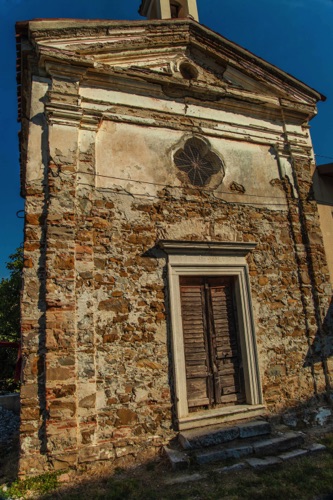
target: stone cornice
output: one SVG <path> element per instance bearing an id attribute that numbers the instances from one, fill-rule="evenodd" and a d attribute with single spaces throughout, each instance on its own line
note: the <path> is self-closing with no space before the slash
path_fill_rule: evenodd
<path id="1" fill-rule="evenodd" d="M 54 58 L 54 60 L 50 59 L 45 59 L 44 66 L 46 71 L 50 76 L 55 77 L 67 79 L 75 81 L 79 81 L 83 78 L 87 71 L 87 67 L 81 64 L 77 65 L 72 64 L 68 64 L 68 61 L 63 63 Z"/>
<path id="2" fill-rule="evenodd" d="M 286 117 L 292 118 L 300 123 L 310 120 L 317 113 L 315 104 L 308 104 L 299 102 L 229 86 L 204 84 L 203 82 L 196 82 L 190 83 L 186 80 L 178 79 L 167 74 L 158 74 L 148 70 L 144 71 L 139 69 L 113 68 L 102 64 L 97 67 L 79 66 L 79 61 L 59 61 L 44 59 L 44 66 L 46 74 L 79 82 L 80 84 L 96 86 L 112 90 L 121 88 L 123 92 L 135 93 L 143 95 L 175 99 L 179 101 L 192 100 L 198 104 L 217 109 L 234 109 L 239 105 L 242 112 L 256 113 L 260 116 L 264 116 L 269 112 L 279 118 L 282 108 Z"/>
<path id="3" fill-rule="evenodd" d="M 257 243 L 231 242 L 189 241 L 165 240 L 160 240 L 157 245 L 168 254 L 171 255 L 203 255 L 234 256 L 244 257 L 256 248 Z"/>
<path id="4" fill-rule="evenodd" d="M 287 116 L 302 123 L 312 118 L 316 113 L 316 105 L 308 104 L 254 92 L 233 87 L 211 85 L 198 82 L 189 84 L 186 80 L 177 79 L 169 75 L 157 74 L 153 72 L 130 69 L 106 67 L 105 65 L 93 68 L 83 67 L 80 72 L 78 66 L 74 71 L 67 72 L 64 64 L 60 64 L 64 71 L 64 75 L 81 80 L 81 84 L 99 86 L 113 90 L 121 87 L 122 91 L 132 93 L 134 91 L 138 94 L 179 100 L 192 99 L 199 103 L 217 109 L 232 109 L 239 104 L 244 112 L 248 108 L 250 113 L 257 112 L 258 116 L 267 114 L 267 110 L 279 117 L 281 108 Z M 53 72 L 55 64 L 53 63 Z"/>
<path id="5" fill-rule="evenodd" d="M 49 124 L 61 124 L 69 126 L 73 126 L 78 127 L 82 119 L 83 111 L 80 107 L 62 104 L 54 103 L 48 103 L 45 107 L 45 111 L 47 118 Z"/>
<path id="6" fill-rule="evenodd" d="M 281 150 L 295 146 L 298 150 L 303 150 L 306 155 L 311 148 L 308 144 L 306 134 L 290 134 L 286 138 L 282 124 L 280 130 L 263 126 L 244 124 L 240 127 L 237 123 L 225 121 L 225 117 L 220 119 L 216 116 L 211 118 L 208 111 L 207 116 L 202 113 L 197 117 L 190 112 L 189 106 L 199 104 L 188 99 L 183 104 L 179 103 L 179 109 L 174 108 L 170 111 L 158 109 L 156 105 L 156 100 L 152 100 L 151 106 L 142 103 L 138 106 L 113 102 L 96 100 L 82 96 L 81 105 L 83 110 L 82 125 L 85 123 L 94 127 L 104 120 L 150 126 L 183 131 L 197 132 L 208 136 L 222 138 L 227 140 L 244 141 L 267 146 L 275 145 Z M 220 105 L 221 112 L 227 110 L 227 102 Z M 230 109 L 235 111 L 235 107 L 229 101 Z M 182 110 L 187 106 L 187 114 Z M 247 109 L 241 109 L 243 115 Z M 248 107 L 249 113 L 252 108 Z M 217 106 L 213 107 L 218 110 Z"/>

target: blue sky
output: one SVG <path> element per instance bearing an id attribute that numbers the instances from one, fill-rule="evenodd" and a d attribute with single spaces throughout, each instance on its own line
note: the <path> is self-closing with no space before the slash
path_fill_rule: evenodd
<path id="1" fill-rule="evenodd" d="M 197 0 L 201 23 L 237 43 L 296 77 L 325 95 L 328 101 L 320 103 L 318 116 L 311 122 L 312 126 L 311 132 L 318 164 L 333 162 L 333 0 L 216 0 Z M 0 278 L 7 275 L 5 264 L 9 256 L 23 240 L 23 221 L 17 217 L 16 213 L 24 208 L 24 202 L 19 195 L 19 163 L 17 134 L 19 129 L 17 118 L 15 66 L 16 62 L 14 25 L 16 21 L 37 18 L 57 18 L 126 19 L 133 20 L 141 18 L 137 13 L 141 0 L 52 0 L 0 0 L 0 42 L 2 58 L 0 77 L 0 94 L 2 99 L 0 116 L 1 172 L 0 195 L 1 224 L 0 237 Z"/>

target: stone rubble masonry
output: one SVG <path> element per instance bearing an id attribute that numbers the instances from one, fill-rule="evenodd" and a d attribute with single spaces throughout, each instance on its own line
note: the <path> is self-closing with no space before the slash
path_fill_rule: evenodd
<path id="1" fill-rule="evenodd" d="M 177 189 L 164 185 L 154 186 L 154 193 L 136 193 L 130 181 L 117 185 L 96 186 L 99 163 L 96 158 L 104 113 L 117 104 L 103 100 L 96 89 L 95 111 L 85 109 L 86 101 L 80 97 L 84 68 L 58 61 L 39 74 L 32 62 L 25 75 L 23 104 L 31 117 L 39 116 L 35 121 L 22 120 L 25 207 L 24 284 L 22 300 L 22 333 L 24 368 L 21 396 L 21 449 L 20 472 L 22 476 L 104 460 L 122 461 L 142 456 L 153 456 L 175 436 L 172 363 L 169 320 L 166 257 L 156 245 L 160 239 L 257 242 L 255 250 L 247 256 L 264 401 L 271 414 L 306 405 L 314 396 L 324 393 L 331 382 L 330 361 L 312 363 L 313 344 L 324 337 L 323 323 L 331 295 L 328 272 L 316 205 L 311 196 L 311 145 L 304 117 L 296 114 L 299 125 L 290 125 L 277 107 L 266 112 L 257 104 L 244 104 L 245 119 L 264 120 L 261 133 L 255 125 L 234 141 L 234 149 L 257 141 L 269 149 L 273 135 L 279 137 L 275 154 L 292 174 L 273 177 L 270 185 L 285 201 L 282 207 L 260 205 L 257 200 L 241 202 L 246 193 L 234 193 L 225 200 L 213 190 L 199 190 L 176 181 Z M 165 117 L 157 112 L 154 118 L 162 139 L 177 131 L 180 135 L 198 132 L 206 119 L 173 115 L 170 129 Z M 111 128 L 130 121 L 129 136 L 135 122 L 138 135 L 148 126 L 141 122 L 152 114 L 143 104 L 141 110 L 128 104 L 127 115 L 116 114 L 106 120 Z M 222 140 L 217 131 L 205 129 L 212 142 Z M 135 155 L 129 142 L 122 155 Z M 157 92 L 155 83 L 149 82 L 147 93 Z M 162 157 L 166 170 L 170 170 L 169 159 Z M 174 103 L 172 95 L 163 95 L 166 102 Z M 257 172 L 266 168 L 264 156 Z M 107 147 L 115 148 L 111 134 Z M 237 110 L 235 120 L 243 121 Z M 245 175 L 241 184 L 248 188 Z M 35 72 L 30 85 L 29 72 Z M 268 186 L 262 185 L 263 197 Z"/>

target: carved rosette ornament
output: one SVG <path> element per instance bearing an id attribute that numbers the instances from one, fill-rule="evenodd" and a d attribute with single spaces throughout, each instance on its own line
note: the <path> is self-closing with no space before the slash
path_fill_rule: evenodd
<path id="1" fill-rule="evenodd" d="M 212 151 L 210 145 L 202 139 L 197 137 L 193 137 L 188 139 L 187 139 L 183 147 L 177 150 L 174 156 L 174 163 L 181 172 L 181 180 L 198 187 L 202 187 L 206 186 L 213 187 L 217 186 L 211 186 L 212 177 L 220 173 L 217 180 L 219 185 L 224 176 L 224 170 L 222 161 L 217 154 Z"/>

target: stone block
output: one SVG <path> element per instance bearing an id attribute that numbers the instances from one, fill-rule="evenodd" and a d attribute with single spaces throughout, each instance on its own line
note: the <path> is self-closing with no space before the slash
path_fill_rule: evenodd
<path id="1" fill-rule="evenodd" d="M 78 453 L 78 462 L 81 463 L 92 462 L 98 459 L 99 457 L 100 451 L 99 447 L 93 446 L 89 446 L 91 447 L 85 447 L 80 449 Z"/>
<path id="2" fill-rule="evenodd" d="M 79 407 L 88 409 L 94 407 L 96 402 L 96 394 L 92 394 L 83 398 L 79 403 Z"/>
<path id="3" fill-rule="evenodd" d="M 211 450 L 203 452 L 197 452 L 195 455 L 196 462 L 201 465 L 214 462 L 221 461 L 229 459 L 238 459 L 245 456 L 251 455 L 253 452 L 252 446 L 240 446 L 232 448 L 215 448 Z"/>
<path id="4" fill-rule="evenodd" d="M 300 457 L 305 455 L 308 454 L 308 450 L 306 449 L 295 449 L 293 450 L 279 455 L 279 456 L 283 461 L 287 461 L 291 459 Z"/>
<path id="5" fill-rule="evenodd" d="M 72 368 L 58 367 L 48 367 L 46 371 L 46 377 L 48 381 L 65 381 L 73 377 L 74 375 L 73 370 Z"/>
<path id="6" fill-rule="evenodd" d="M 181 445 L 185 450 L 212 446 L 222 444 L 233 440 L 239 437 L 239 427 L 230 427 L 228 428 L 211 430 L 207 429 L 203 430 L 196 430 L 184 431 L 179 434 L 178 438 Z"/>
<path id="7" fill-rule="evenodd" d="M 239 437 L 244 439 L 258 436 L 270 434 L 271 432 L 271 428 L 270 424 L 266 421 L 254 421 L 256 422 L 251 422 L 238 425 L 239 431 Z"/>
<path id="8" fill-rule="evenodd" d="M 52 464 L 55 470 L 62 470 L 75 465 L 77 461 L 77 452 L 69 452 L 62 454 L 56 455 L 52 461 Z"/>
<path id="9" fill-rule="evenodd" d="M 184 452 L 177 450 L 171 449 L 170 447 L 164 446 L 163 450 L 170 462 L 171 466 L 173 470 L 181 470 L 186 469 L 189 467 L 190 463 L 190 459 L 188 455 Z"/>
<path id="10" fill-rule="evenodd" d="M 26 407 L 22 405 L 21 410 L 21 421 L 28 420 L 34 420 L 38 421 L 40 416 L 40 410 L 38 406 L 34 407 L 35 408 Z"/>
<path id="11" fill-rule="evenodd" d="M 326 446 L 319 443 L 314 443 L 307 447 L 307 451 L 308 449 L 309 453 L 312 453 L 321 452 L 326 450 Z"/>
<path id="12" fill-rule="evenodd" d="M 76 390 L 76 385 L 72 384 L 68 385 L 64 385 L 58 386 L 49 391 L 56 398 L 62 398 L 74 395 Z"/>
<path id="13" fill-rule="evenodd" d="M 109 311 L 117 313 L 125 314 L 129 312 L 129 303 L 126 299 L 122 298 L 111 298 L 100 302 L 98 308 L 99 311 Z"/>
<path id="14" fill-rule="evenodd" d="M 100 459 L 103 460 L 107 460 L 114 459 L 116 455 L 115 452 L 114 447 L 112 443 L 102 443 L 104 444 L 100 445 Z"/>
<path id="15" fill-rule="evenodd" d="M 278 437 L 257 442 L 253 444 L 254 453 L 258 456 L 268 455 L 272 455 L 289 450 L 289 449 L 295 447 L 300 446 L 304 443 L 304 438 L 302 434 L 290 432 Z"/>
<path id="16" fill-rule="evenodd" d="M 159 363 L 154 362 L 148 359 L 143 359 L 137 362 L 137 367 L 142 368 L 147 368 L 155 371 L 162 370 L 163 370 L 163 366 Z"/>
<path id="17" fill-rule="evenodd" d="M 68 401 L 55 400 L 49 404 L 49 414 L 51 419 L 66 419 L 74 417 L 76 413 L 76 402 L 66 402 Z"/>
<path id="18" fill-rule="evenodd" d="M 137 414 L 133 411 L 127 408 L 122 408 L 124 409 L 117 410 L 116 414 L 117 416 L 117 424 L 118 426 L 134 424 L 137 420 L 138 418 Z"/>
<path id="19" fill-rule="evenodd" d="M 125 446 L 121 447 L 116 447 L 115 450 L 115 456 L 118 458 L 124 457 L 134 453 L 134 451 L 135 451 L 133 446 Z"/>
<path id="20" fill-rule="evenodd" d="M 250 458 L 246 460 L 247 464 L 251 467 L 255 469 L 261 469 L 266 467 L 271 466 L 277 465 L 282 463 L 281 459 L 277 457 L 266 457 L 264 458 Z"/>
<path id="21" fill-rule="evenodd" d="M 164 481 L 164 484 L 168 485 L 179 484 L 186 484 L 186 483 L 198 481 L 206 479 L 207 475 L 205 474 L 195 473 L 197 474 L 183 475 L 175 478 L 171 478 Z"/>
<path id="22" fill-rule="evenodd" d="M 214 469 L 214 472 L 217 473 L 223 473 L 234 472 L 242 470 L 246 468 L 247 468 L 247 464 L 243 462 L 239 462 L 241 463 L 237 463 L 230 466 L 226 466 L 218 469 Z"/>

